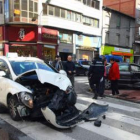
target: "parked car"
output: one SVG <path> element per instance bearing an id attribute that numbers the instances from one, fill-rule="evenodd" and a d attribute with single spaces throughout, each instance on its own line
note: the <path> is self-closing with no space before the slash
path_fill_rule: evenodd
<path id="1" fill-rule="evenodd" d="M 79 64 L 85 68 L 89 69 L 90 65 L 91 65 L 91 61 L 80 59 L 78 62 Z"/>
<path id="2" fill-rule="evenodd" d="M 36 117 L 42 115 L 40 116 L 44 116 L 47 121 L 54 126 L 58 128 L 68 128 L 73 127 L 81 121 L 86 120 L 92 120 L 93 117 L 95 117 L 94 109 L 96 105 L 95 103 L 91 104 L 87 109 L 81 112 L 75 107 L 76 99 L 76 94 L 74 90 L 70 81 L 64 73 L 66 73 L 62 70 L 58 72 L 43 61 L 37 58 L 29 57 L 23 57 L 11 56 L 6 57 L 2 56 L 0 58 L 0 104 L 1 104 L 8 108 L 10 116 L 13 120 L 17 121 L 26 116 Z M 101 108 L 104 108 L 103 112 L 107 110 L 107 106 L 101 106 Z M 0 108 L 0 112 L 2 111 Z"/>
<path id="3" fill-rule="evenodd" d="M 118 63 L 119 65 L 120 74 L 120 78 L 118 82 L 118 85 L 122 87 L 129 87 L 136 88 L 140 88 L 140 65 L 127 63 Z M 110 80 L 106 79 L 105 83 L 105 87 L 106 89 L 110 89 L 111 88 L 111 84 Z M 108 75 L 110 67 L 111 67 L 111 65 L 107 65 L 109 66 L 106 66 L 107 75 Z"/>

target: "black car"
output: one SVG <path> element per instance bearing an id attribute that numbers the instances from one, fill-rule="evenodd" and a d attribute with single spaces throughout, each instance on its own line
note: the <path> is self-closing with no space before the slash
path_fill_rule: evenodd
<path id="1" fill-rule="evenodd" d="M 88 75 L 88 68 L 84 67 L 78 63 L 75 63 L 76 71 L 76 75 Z"/>
<path id="2" fill-rule="evenodd" d="M 118 84 L 121 87 L 129 87 L 136 88 L 140 88 L 140 65 L 135 64 L 123 63 L 118 63 L 119 65 L 120 74 L 120 78 Z M 111 84 L 110 80 L 106 79 L 105 83 L 105 87 L 106 89 L 110 89 L 111 88 Z M 109 70 L 111 66 L 112 65 L 107 65 L 109 66 L 106 66 L 107 75 L 109 74 Z"/>

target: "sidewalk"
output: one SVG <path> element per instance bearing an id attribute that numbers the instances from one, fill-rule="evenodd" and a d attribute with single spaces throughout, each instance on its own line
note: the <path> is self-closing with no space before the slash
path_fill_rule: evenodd
<path id="1" fill-rule="evenodd" d="M 114 96 L 110 93 L 112 93 L 111 90 L 105 90 L 105 95 L 111 97 L 121 99 L 130 101 L 138 103 L 140 103 L 140 90 L 119 90 L 120 94 L 121 95 L 116 95 Z"/>

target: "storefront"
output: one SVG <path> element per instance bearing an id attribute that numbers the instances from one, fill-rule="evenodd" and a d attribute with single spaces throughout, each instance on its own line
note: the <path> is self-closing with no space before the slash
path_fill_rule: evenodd
<path id="1" fill-rule="evenodd" d="M 5 29 L 5 37 L 4 39 L 6 43 L 4 43 L 4 53 L 6 56 L 7 52 L 17 52 L 19 56 L 24 56 L 28 57 L 29 56 L 34 57 L 38 57 L 47 61 L 50 60 L 54 59 L 55 56 L 57 52 L 58 33 L 58 32 L 59 31 L 50 29 L 43 27 L 39 27 L 36 25 L 6 25 L 4 29 Z"/>
<path id="2" fill-rule="evenodd" d="M 133 61 L 134 58 L 133 57 L 133 49 L 131 49 L 127 48 L 129 49 L 116 47 L 110 46 L 102 46 L 101 49 L 101 55 L 109 55 L 122 56 L 123 60 L 123 62 L 133 63 L 134 59 Z"/>
<path id="3" fill-rule="evenodd" d="M 96 54 L 101 45 L 101 38 L 99 37 L 90 37 L 82 35 L 75 35 L 76 37 L 76 54 L 77 60 L 81 59 L 85 59 L 91 61 L 93 58 L 95 54 L 95 52 Z"/>

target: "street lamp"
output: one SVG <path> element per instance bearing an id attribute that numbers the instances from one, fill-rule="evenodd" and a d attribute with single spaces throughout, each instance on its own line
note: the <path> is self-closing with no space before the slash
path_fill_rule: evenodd
<path id="1" fill-rule="evenodd" d="M 39 18 L 39 26 L 41 23 L 41 15 L 43 11 L 43 7 L 42 10 L 38 16 Z M 51 1 L 52 0 L 46 0 L 45 4 L 48 5 Z M 37 20 L 37 17 L 33 17 L 32 20 L 33 22 Z"/>

